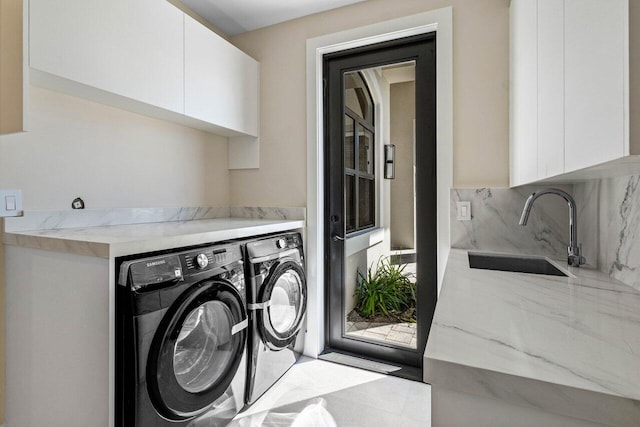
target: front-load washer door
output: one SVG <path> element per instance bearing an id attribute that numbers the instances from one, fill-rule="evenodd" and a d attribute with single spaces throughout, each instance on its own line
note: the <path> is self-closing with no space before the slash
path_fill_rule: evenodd
<path id="1" fill-rule="evenodd" d="M 279 350 L 284 348 L 294 341 L 301 327 L 306 308 L 307 292 L 305 275 L 301 265 L 293 260 L 282 260 L 273 265 L 267 278 L 263 283 L 259 294 L 257 307 L 259 311 L 257 315 L 259 329 L 264 343 L 273 350 Z"/>
<path id="2" fill-rule="evenodd" d="M 194 286 L 175 302 L 165 316 L 154 337 L 147 365 L 147 386 L 152 402 L 160 414 L 171 420 L 185 420 L 203 413 L 224 396 L 236 373 L 246 347 L 248 321 L 241 295 L 231 283 L 223 280 L 204 281 Z"/>

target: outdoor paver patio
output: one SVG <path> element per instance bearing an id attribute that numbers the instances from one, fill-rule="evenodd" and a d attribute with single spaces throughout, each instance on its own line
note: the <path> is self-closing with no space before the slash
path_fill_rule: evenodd
<path id="1" fill-rule="evenodd" d="M 358 336 L 376 341 L 386 342 L 392 344 L 415 348 L 417 344 L 417 331 L 415 323 L 393 323 L 355 322 L 346 322 L 348 335 Z"/>

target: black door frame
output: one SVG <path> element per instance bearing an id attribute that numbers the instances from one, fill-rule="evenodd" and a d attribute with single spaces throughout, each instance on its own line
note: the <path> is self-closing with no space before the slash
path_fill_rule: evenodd
<path id="1" fill-rule="evenodd" d="M 325 210 L 324 214 L 325 274 L 325 334 L 326 350 L 337 350 L 416 367 L 422 367 L 422 356 L 433 317 L 437 295 L 437 240 L 436 121 L 436 32 L 413 36 L 328 54 L 323 57 L 323 74 L 325 86 L 324 108 L 324 131 L 325 139 L 324 162 L 325 179 L 324 188 Z M 343 137 L 344 115 L 342 97 L 343 89 L 343 76 L 345 72 L 407 61 L 416 61 L 416 165 L 416 208 L 417 224 L 416 237 L 418 290 L 417 349 L 412 349 L 370 342 L 347 336 L 344 330 L 344 319 L 345 313 L 343 293 L 344 245 L 344 166 Z"/>

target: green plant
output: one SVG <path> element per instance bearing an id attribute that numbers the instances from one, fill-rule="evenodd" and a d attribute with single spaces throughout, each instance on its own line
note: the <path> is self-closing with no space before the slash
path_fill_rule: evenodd
<path id="1" fill-rule="evenodd" d="M 409 274 L 404 273 L 405 265 L 397 265 L 391 264 L 388 257 L 380 257 L 374 271 L 373 265 L 368 268 L 366 276 L 358 270 L 358 281 L 355 294 L 357 301 L 356 308 L 360 315 L 367 317 L 382 314 L 389 316 L 390 312 L 400 312 L 405 310 L 415 303 L 415 284 L 410 281 Z"/>

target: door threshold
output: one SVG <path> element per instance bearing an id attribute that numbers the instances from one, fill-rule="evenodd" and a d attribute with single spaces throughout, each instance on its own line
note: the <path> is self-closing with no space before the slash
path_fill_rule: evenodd
<path id="1" fill-rule="evenodd" d="M 318 356 L 318 359 L 344 365 L 362 369 L 374 372 L 393 376 L 414 381 L 423 382 L 422 369 L 417 367 L 388 362 L 333 349 L 326 349 L 323 353 Z"/>

